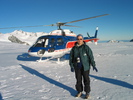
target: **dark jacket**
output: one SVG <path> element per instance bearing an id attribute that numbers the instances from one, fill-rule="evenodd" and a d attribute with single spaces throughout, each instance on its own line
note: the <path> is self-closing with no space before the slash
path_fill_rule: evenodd
<path id="1" fill-rule="evenodd" d="M 71 68 L 77 68 L 77 57 L 79 57 L 80 56 L 84 70 L 85 71 L 89 70 L 90 69 L 90 65 L 92 65 L 92 67 L 95 67 L 96 66 L 95 63 L 92 51 L 89 46 L 85 44 L 85 41 L 83 45 L 79 46 L 77 46 L 77 42 L 76 42 L 74 47 L 71 49 L 70 53 L 69 64 Z"/>

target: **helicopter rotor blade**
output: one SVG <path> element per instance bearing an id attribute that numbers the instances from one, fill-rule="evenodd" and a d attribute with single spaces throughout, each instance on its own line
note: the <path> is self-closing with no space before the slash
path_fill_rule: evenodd
<path id="1" fill-rule="evenodd" d="M 80 21 L 86 20 L 99 17 L 105 16 L 110 14 L 102 14 L 104 15 L 95 16 L 91 17 L 78 20 L 67 22 L 65 22 L 65 24 L 72 23 Z"/>
<path id="2" fill-rule="evenodd" d="M 46 26 L 58 26 L 56 24 L 52 24 L 50 25 L 43 25 Z"/>
<path id="3" fill-rule="evenodd" d="M 69 25 L 64 25 L 62 26 L 74 27 L 79 27 L 81 26 L 77 26 Z"/>
<path id="4" fill-rule="evenodd" d="M 44 25 L 37 25 L 35 26 L 26 26 L 14 27 L 10 27 L 0 28 L 1 29 L 9 29 L 16 28 L 20 28 L 33 27 L 37 27 L 46 26 Z"/>

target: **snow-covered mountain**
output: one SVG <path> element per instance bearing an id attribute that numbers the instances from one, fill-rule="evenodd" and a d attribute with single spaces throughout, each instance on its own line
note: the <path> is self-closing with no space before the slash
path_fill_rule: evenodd
<path id="1" fill-rule="evenodd" d="M 123 41 L 112 40 L 109 40 L 108 43 L 118 43 Z"/>
<path id="2" fill-rule="evenodd" d="M 34 33 L 32 32 L 27 32 L 20 30 L 16 30 L 13 32 L 4 34 L 0 34 L 0 41 L 11 42 L 13 42 L 23 44 L 31 45 L 35 42 L 37 38 L 43 35 L 47 35 L 49 33 L 39 32 Z"/>
<path id="3" fill-rule="evenodd" d="M 133 39 L 131 39 L 130 42 L 133 42 Z"/>

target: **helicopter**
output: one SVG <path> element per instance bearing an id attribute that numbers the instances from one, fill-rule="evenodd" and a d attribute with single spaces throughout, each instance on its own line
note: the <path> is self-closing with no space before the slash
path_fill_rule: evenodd
<path id="1" fill-rule="evenodd" d="M 30 56 L 42 57 L 46 57 L 59 56 L 63 55 L 67 52 L 74 46 L 77 41 L 76 34 L 69 30 L 63 30 L 63 31 L 65 34 L 65 36 L 61 35 L 62 30 L 55 30 L 51 32 L 50 31 L 50 35 L 47 35 L 39 37 L 35 43 L 34 45 L 29 48 L 28 52 Z M 96 42 L 100 39 L 97 38 L 98 26 L 96 29 L 95 36 L 91 37 L 84 37 L 84 42 L 94 41 L 96 45 L 98 43 Z M 70 33 L 67 33 L 68 32 Z"/>
<path id="2" fill-rule="evenodd" d="M 55 24 L 47 25 L 30 26 L 23 26 L 26 27 L 30 27 L 47 26 L 57 26 L 58 28 L 57 30 L 51 31 L 48 35 L 40 36 L 33 45 L 29 48 L 28 53 L 31 56 L 40 57 L 40 59 L 36 61 L 42 61 L 42 57 L 52 57 L 50 58 L 57 56 L 55 57 L 59 58 L 65 54 L 69 51 L 70 51 L 73 46 L 74 46 L 77 41 L 76 35 L 73 31 L 60 28 L 63 26 L 74 27 L 79 27 L 77 26 L 67 25 L 67 24 L 81 21 L 90 19 L 104 16 L 108 15 L 109 14 L 105 14 L 97 16 L 81 19 L 77 20 L 68 22 L 63 22 L 65 23 L 59 22 Z M 98 28 L 99 27 L 96 27 L 96 31 L 94 36 L 90 37 L 90 36 L 87 32 L 88 37 L 84 37 L 84 42 L 94 41 L 96 45 L 99 39 L 97 38 Z M 0 28 L 1 29 L 18 28 L 22 28 L 20 27 L 9 27 L 5 28 Z M 59 62 L 59 59 L 58 60 Z"/>

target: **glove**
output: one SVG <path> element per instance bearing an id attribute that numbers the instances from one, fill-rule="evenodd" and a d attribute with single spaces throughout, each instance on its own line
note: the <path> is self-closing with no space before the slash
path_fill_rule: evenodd
<path id="1" fill-rule="evenodd" d="M 95 67 L 93 67 L 93 71 L 96 70 L 94 71 L 98 72 L 98 69 Z"/>
<path id="2" fill-rule="evenodd" d="M 74 72 L 74 68 L 71 68 L 71 72 Z"/>

